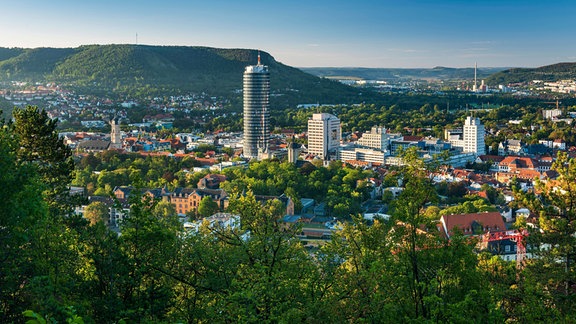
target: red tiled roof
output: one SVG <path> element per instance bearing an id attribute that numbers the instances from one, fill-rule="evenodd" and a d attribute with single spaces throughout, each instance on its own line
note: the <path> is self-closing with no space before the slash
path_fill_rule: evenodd
<path id="1" fill-rule="evenodd" d="M 351 165 L 356 166 L 367 166 L 371 164 L 370 162 L 355 160 L 346 160 L 342 162 L 344 162 Z"/>
<path id="2" fill-rule="evenodd" d="M 518 169 L 519 168 L 524 168 L 533 169 L 537 168 L 538 163 L 537 162 L 537 161 L 531 158 L 525 157 L 511 156 L 507 156 L 505 159 L 500 162 L 500 165 L 507 166 L 507 165 L 516 164 Z"/>
<path id="3" fill-rule="evenodd" d="M 518 178 L 525 179 L 534 179 L 539 178 L 541 174 L 538 171 L 534 170 L 524 169 L 522 169 L 519 171 Z"/>
<path id="4" fill-rule="evenodd" d="M 195 159 L 203 165 L 213 165 L 217 163 L 217 160 L 212 158 L 197 158 Z"/>
<path id="5" fill-rule="evenodd" d="M 488 196 L 486 191 L 480 191 L 476 193 L 478 194 L 477 195 L 480 197 L 485 198 L 483 199 L 488 199 Z"/>
<path id="6" fill-rule="evenodd" d="M 474 222 L 482 227 L 482 233 L 485 233 L 489 231 L 505 230 L 506 226 L 499 212 L 486 212 L 482 213 L 459 214 L 447 215 L 441 216 L 440 222 L 442 223 L 444 234 L 450 237 L 453 233 L 453 229 L 456 228 L 460 229 L 465 235 L 479 234 L 481 233 L 473 233 L 473 229 Z"/>

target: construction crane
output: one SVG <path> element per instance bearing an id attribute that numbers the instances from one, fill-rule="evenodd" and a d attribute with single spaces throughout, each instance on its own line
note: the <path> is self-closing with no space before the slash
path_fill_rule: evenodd
<path id="1" fill-rule="evenodd" d="M 560 100 L 555 100 L 557 101 L 548 102 L 544 102 L 542 103 L 550 104 L 554 104 L 556 105 L 556 109 L 559 109 L 559 104 L 562 103 L 558 101 Z"/>
<path id="2" fill-rule="evenodd" d="M 522 267 L 524 260 L 526 256 L 526 239 L 529 234 L 527 230 L 523 229 L 516 229 L 518 230 L 513 230 L 492 232 L 488 232 L 482 236 L 481 245 L 481 249 L 488 249 L 490 242 L 495 242 L 499 241 L 508 240 L 512 241 L 516 243 L 516 264 L 518 268 Z"/>

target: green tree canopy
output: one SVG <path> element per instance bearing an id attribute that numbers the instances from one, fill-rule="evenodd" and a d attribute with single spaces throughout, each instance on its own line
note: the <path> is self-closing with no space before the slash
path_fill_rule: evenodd
<path id="1" fill-rule="evenodd" d="M 64 208 L 70 205 L 70 201 L 68 193 L 68 187 L 71 181 L 71 175 L 74 168 L 74 163 L 70 149 L 58 136 L 56 129 L 57 121 L 50 119 L 45 110 L 34 106 L 28 106 L 24 109 L 16 108 L 13 111 L 14 123 L 9 125 L 18 140 L 17 156 L 20 161 L 33 165 L 38 171 L 42 180 L 46 185 L 45 195 L 45 199 L 50 203 L 52 207 L 57 206 Z"/>

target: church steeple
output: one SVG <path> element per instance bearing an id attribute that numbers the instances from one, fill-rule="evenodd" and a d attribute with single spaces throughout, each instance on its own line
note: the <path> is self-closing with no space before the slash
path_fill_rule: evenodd
<path id="1" fill-rule="evenodd" d="M 121 134 L 119 118 L 115 117 L 116 118 L 111 119 L 110 123 L 111 127 L 111 141 L 110 148 L 117 149 L 121 149 L 122 147 L 122 138 Z"/>

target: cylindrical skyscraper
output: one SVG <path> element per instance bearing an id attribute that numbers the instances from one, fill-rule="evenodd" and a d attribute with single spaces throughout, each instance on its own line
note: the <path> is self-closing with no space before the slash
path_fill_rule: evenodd
<path id="1" fill-rule="evenodd" d="M 267 151 L 270 137 L 269 121 L 270 115 L 270 105 L 269 101 L 270 91 L 270 84 L 268 67 L 260 64 L 260 56 L 258 56 L 258 65 L 246 66 L 243 78 L 243 110 L 244 134 L 243 155 L 248 158 L 259 158 L 259 152 L 263 152 Z"/>

